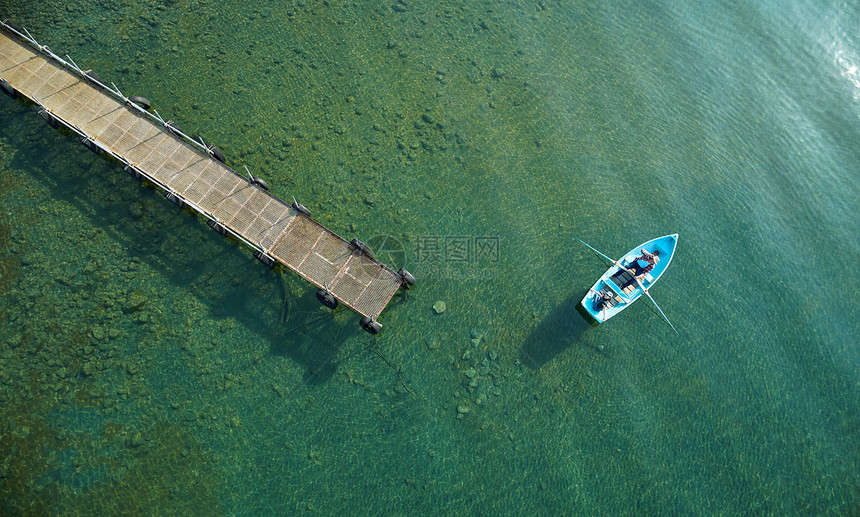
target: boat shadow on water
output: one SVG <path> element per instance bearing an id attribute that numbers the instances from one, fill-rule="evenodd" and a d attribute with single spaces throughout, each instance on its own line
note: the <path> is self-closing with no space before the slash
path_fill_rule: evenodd
<path id="1" fill-rule="evenodd" d="M 595 324 L 587 316 L 586 312 L 580 310 L 579 302 L 584 294 L 579 292 L 571 295 L 549 313 L 537 326 L 524 342 L 520 349 L 520 360 L 529 367 L 536 369 L 540 368 L 558 355 L 576 344 L 584 333 Z"/>

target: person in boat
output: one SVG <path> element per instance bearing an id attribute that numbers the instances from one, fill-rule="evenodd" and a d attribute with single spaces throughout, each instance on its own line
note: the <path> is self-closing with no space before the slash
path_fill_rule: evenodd
<path id="1" fill-rule="evenodd" d="M 593 289 L 589 290 L 595 294 L 595 300 L 594 307 L 596 311 L 600 311 L 604 306 L 608 306 L 613 297 L 610 291 L 606 290 L 601 292 L 596 291 Z"/>
<path id="2" fill-rule="evenodd" d="M 637 279 L 641 282 L 645 275 L 650 272 L 659 261 L 659 249 L 651 253 L 642 248 L 640 256 L 636 258 L 626 267 L 616 261 L 614 263 L 621 269 L 613 275 L 613 279 L 619 279 L 625 270 L 631 274 L 631 278 L 619 287 L 623 290 L 632 285 L 637 284 Z"/>

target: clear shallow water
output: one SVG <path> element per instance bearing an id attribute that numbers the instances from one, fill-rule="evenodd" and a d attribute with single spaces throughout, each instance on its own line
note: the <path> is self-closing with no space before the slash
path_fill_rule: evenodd
<path id="1" fill-rule="evenodd" d="M 365 5 L 312 1 L 265 6 L 226 2 L 105 4 L 98 10 L 75 4 L 5 7 L 4 16 L 131 94 L 150 97 L 159 112 L 220 146 L 236 168 L 246 164 L 284 198 L 294 195 L 323 223 L 348 238 L 391 235 L 405 250 L 388 254 L 424 276 L 408 298 L 398 297 L 380 318 L 386 330 L 375 340 L 358 329 L 356 315 L 345 311 L 327 319 L 308 286 L 289 273 L 280 278 L 198 222 L 45 126 L 33 112 L 7 100 L 0 102 L 0 308 L 2 384 L 0 489 L 8 514 L 162 512 L 205 514 L 376 513 L 850 513 L 858 507 L 858 320 L 856 136 L 860 127 L 859 49 L 855 34 L 860 14 L 851 4 L 786 2 L 744 7 L 530 3 L 507 4 L 419 3 Z M 614 256 L 655 235 L 680 233 L 678 256 L 653 293 L 681 333 L 677 337 L 642 304 L 593 329 L 573 308 L 603 268 L 572 234 Z M 432 244 L 451 245 L 447 259 L 432 261 Z M 448 305 L 443 315 L 430 309 L 440 299 Z"/>

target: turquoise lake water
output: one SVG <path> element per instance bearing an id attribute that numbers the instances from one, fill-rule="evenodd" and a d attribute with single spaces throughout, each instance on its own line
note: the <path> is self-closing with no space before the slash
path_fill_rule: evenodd
<path id="1" fill-rule="evenodd" d="M 393 2 L 181 0 L 66 2 L 0 2 L 0 15 L 130 94 L 147 96 L 161 115 L 222 148 L 234 170 L 246 165 L 285 200 L 294 196 L 335 233 L 376 245 L 378 257 L 416 274 L 416 288 L 396 297 L 379 318 L 385 329 L 376 338 L 360 330 L 356 313 L 321 309 L 311 286 L 290 272 L 276 274 L 150 189 L 45 125 L 32 109 L 0 97 L 0 515 L 443 515 L 854 515 L 860 512 L 860 277 L 857 258 L 860 248 L 860 9 L 852 2 L 619 2 L 399 0 Z M 649 239 L 678 232 L 678 252 L 652 294 L 680 333 L 676 335 L 641 301 L 605 324 L 592 328 L 574 308 L 605 267 L 573 234 L 614 257 Z"/>

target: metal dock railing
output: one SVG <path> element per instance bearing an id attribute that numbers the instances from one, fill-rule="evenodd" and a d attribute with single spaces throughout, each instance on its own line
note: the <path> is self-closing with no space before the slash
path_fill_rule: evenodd
<path id="1" fill-rule="evenodd" d="M 126 97 L 112 82 L 109 86 L 90 70 L 83 70 L 67 55 L 65 60 L 37 41 L 25 30 L 19 31 L 6 22 L 0 22 L 0 88 L 11 97 L 24 97 L 37 105 L 39 115 L 54 128 L 64 126 L 79 136 L 86 147 L 97 154 L 107 153 L 123 164 L 126 171 L 139 180 L 146 179 L 158 187 L 170 201 L 181 207 L 187 206 L 208 218 L 208 225 L 224 236 L 233 236 L 255 250 L 254 256 L 271 268 L 279 262 L 321 289 L 316 295 L 324 305 L 334 308 L 339 301 L 364 317 L 360 323 L 365 330 L 375 334 L 381 327 L 376 319 L 400 287 L 412 285 L 414 278 L 403 269 L 396 272 L 373 258 L 369 248 L 358 240 L 346 241 L 311 218 L 307 210 L 295 201 L 290 205 L 269 193 L 267 184 L 258 178 L 241 176 L 225 164 L 223 154 L 216 148 L 188 137 L 171 121 L 166 121 L 154 110 L 150 114 L 148 101 L 140 97 Z"/>

